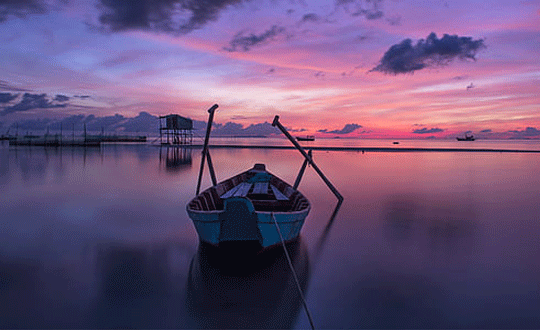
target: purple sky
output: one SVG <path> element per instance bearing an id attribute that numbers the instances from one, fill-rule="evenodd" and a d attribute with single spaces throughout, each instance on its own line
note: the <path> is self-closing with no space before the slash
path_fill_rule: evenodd
<path id="1" fill-rule="evenodd" d="M 0 0 L 0 134 L 16 121 L 40 120 L 52 123 L 66 117 L 80 115 L 96 121 L 102 117 L 122 119 L 137 117 L 142 112 L 157 115 L 176 113 L 198 120 L 206 120 L 206 109 L 215 103 L 220 104 L 217 123 L 235 122 L 245 127 L 270 121 L 277 113 L 290 129 L 320 136 L 344 135 L 354 137 L 449 137 L 469 131 L 487 138 L 521 137 L 540 138 L 540 1 L 461 1 L 343 0 L 321 1 L 293 0 L 159 0 L 131 1 L 109 0 L 84 1 L 62 0 Z"/>

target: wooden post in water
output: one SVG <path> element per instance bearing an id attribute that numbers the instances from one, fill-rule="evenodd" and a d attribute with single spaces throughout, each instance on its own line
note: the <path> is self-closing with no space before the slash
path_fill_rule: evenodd
<path id="1" fill-rule="evenodd" d="M 306 168 L 308 164 L 308 160 L 306 159 L 305 159 L 302 166 L 300 170 L 293 186 L 294 189 L 297 190 Z M 311 159 L 312 157 L 312 150 L 311 148 L 308 152 L 308 155 Z"/>
<path id="2" fill-rule="evenodd" d="M 201 182 L 204 169 L 204 162 L 206 161 L 206 157 L 208 152 L 208 145 L 212 124 L 215 111 L 219 106 L 215 103 L 208 111 L 210 115 L 209 116 L 204 144 L 203 147 L 201 163 L 196 191 L 196 195 L 198 195 L 200 191 Z M 209 158 L 208 161 L 212 178 L 213 185 L 217 184 L 211 160 Z"/>
<path id="3" fill-rule="evenodd" d="M 273 121 L 272 126 L 276 127 L 277 126 L 281 131 L 291 142 L 300 152 L 319 175 L 329 188 L 340 201 L 342 201 L 343 197 L 326 177 L 318 167 L 313 161 L 311 157 L 307 154 L 300 144 L 291 136 L 283 125 L 279 121 L 279 116 L 276 115 Z"/>

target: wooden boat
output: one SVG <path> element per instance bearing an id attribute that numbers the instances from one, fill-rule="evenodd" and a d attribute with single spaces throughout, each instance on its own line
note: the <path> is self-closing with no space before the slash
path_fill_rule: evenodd
<path id="1" fill-rule="evenodd" d="M 307 135 L 309 136 L 299 137 L 301 136 L 296 137 L 297 141 L 314 141 L 315 139 L 316 138 L 312 135 Z"/>
<path id="2" fill-rule="evenodd" d="M 465 137 L 463 138 L 457 137 L 455 138 L 459 141 L 474 141 L 475 139 L 473 135 L 465 135 Z"/>
<path id="3" fill-rule="evenodd" d="M 310 203 L 304 195 L 281 179 L 267 171 L 264 164 L 256 164 L 253 168 L 228 179 L 209 188 L 198 195 L 187 204 L 187 213 L 193 222 L 199 237 L 200 241 L 217 246 L 225 242 L 250 241 L 258 241 L 262 248 L 270 247 L 281 243 L 280 231 L 284 242 L 292 242 L 298 237 L 304 221 L 310 210 Z M 275 226 L 279 224 L 279 231 Z"/>

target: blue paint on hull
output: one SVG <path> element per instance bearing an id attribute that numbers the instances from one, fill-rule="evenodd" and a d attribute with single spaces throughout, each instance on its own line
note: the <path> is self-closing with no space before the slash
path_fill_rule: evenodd
<path id="1" fill-rule="evenodd" d="M 281 243 L 280 237 L 273 219 L 272 215 L 275 217 L 285 241 L 291 241 L 296 239 L 299 235 L 304 222 L 310 210 L 310 207 L 300 211 L 294 212 L 258 212 L 254 210 L 251 202 L 245 198 L 240 198 L 250 206 L 256 216 L 256 225 L 260 234 L 260 242 L 262 247 L 265 248 Z M 195 211 L 188 209 L 188 213 L 194 224 L 200 240 L 213 245 L 217 245 L 222 241 L 223 237 L 222 232 L 223 228 L 222 221 L 232 221 L 230 220 L 243 215 L 233 214 L 229 208 L 222 211 Z M 235 237 L 228 236 L 226 240 L 231 241 L 253 240 L 253 235 L 237 231 Z"/>

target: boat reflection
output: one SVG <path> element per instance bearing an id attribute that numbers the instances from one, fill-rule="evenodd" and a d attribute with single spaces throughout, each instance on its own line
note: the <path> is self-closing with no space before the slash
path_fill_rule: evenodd
<path id="1" fill-rule="evenodd" d="M 207 244 L 201 243 L 197 252 L 192 260 L 189 272 L 187 288 L 187 302 L 189 313 L 199 328 L 290 328 L 294 325 L 302 304 L 293 275 L 281 246 L 274 247 L 261 254 L 253 256 L 253 262 L 234 262 L 234 256 L 230 254 L 225 255 L 223 251 Z M 304 292 L 310 276 L 310 265 L 306 245 L 300 239 L 286 244 L 301 287 Z M 243 247 L 231 247 L 240 251 Z"/>

